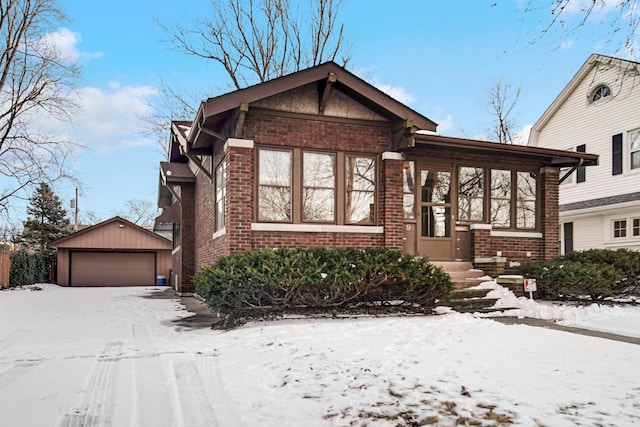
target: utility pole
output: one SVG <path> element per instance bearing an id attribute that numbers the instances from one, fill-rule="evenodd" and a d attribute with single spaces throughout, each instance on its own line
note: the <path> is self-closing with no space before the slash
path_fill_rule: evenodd
<path id="1" fill-rule="evenodd" d="M 78 202 L 78 189 L 76 186 L 75 193 L 75 223 L 74 227 L 75 231 L 78 231 L 78 215 L 79 211 Z"/>

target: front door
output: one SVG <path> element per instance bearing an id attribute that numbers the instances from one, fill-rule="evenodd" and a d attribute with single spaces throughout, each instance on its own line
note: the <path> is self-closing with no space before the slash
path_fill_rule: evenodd
<path id="1" fill-rule="evenodd" d="M 419 218 L 417 222 L 418 232 L 418 254 L 427 257 L 431 260 L 450 260 L 454 259 L 455 239 L 455 219 L 452 215 L 453 209 L 452 200 L 456 199 L 452 192 L 454 188 L 452 184 L 452 169 L 430 167 L 428 168 L 421 168 L 419 176 L 418 205 L 418 212 Z"/>

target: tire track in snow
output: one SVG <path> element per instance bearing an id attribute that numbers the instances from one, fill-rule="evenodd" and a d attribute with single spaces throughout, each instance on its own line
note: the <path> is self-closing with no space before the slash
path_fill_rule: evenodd
<path id="1" fill-rule="evenodd" d="M 200 353 L 195 356 L 195 363 L 206 389 L 210 401 L 215 407 L 215 411 L 218 416 L 219 421 L 227 425 L 237 427 L 244 427 L 244 424 L 229 401 L 220 372 L 217 354 L 208 354 Z"/>
<path id="2" fill-rule="evenodd" d="M 118 369 L 122 346 L 122 342 L 112 342 L 106 344 L 100 355 L 94 364 L 94 368 L 89 379 L 88 388 L 77 408 L 72 414 L 68 414 L 63 421 L 62 426 L 71 427 L 105 427 L 111 425 L 113 411 L 115 400 L 114 392 L 115 386 L 115 380 Z"/>
<path id="3" fill-rule="evenodd" d="M 193 360 L 178 359 L 173 362 L 173 367 L 175 378 L 177 395 L 180 405 L 182 416 L 183 425 L 187 427 L 218 427 L 219 425 L 212 404 L 207 395 L 205 386 Z"/>
<path id="4" fill-rule="evenodd" d="M 132 325 L 133 340 L 136 354 L 134 361 L 135 400 L 134 405 L 136 409 L 135 426 L 164 427 L 172 427 L 177 425 L 175 410 L 176 404 L 171 398 L 168 388 L 168 376 L 148 329 L 147 325 Z"/>
<path id="5" fill-rule="evenodd" d="M 9 368 L 0 373 L 0 389 L 12 381 L 20 377 L 42 363 L 43 359 L 37 359 L 33 360 L 28 360 L 18 361 Z"/>

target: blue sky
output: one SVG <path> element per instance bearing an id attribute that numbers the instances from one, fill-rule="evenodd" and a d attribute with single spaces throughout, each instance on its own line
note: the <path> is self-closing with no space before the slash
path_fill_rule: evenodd
<path id="1" fill-rule="evenodd" d="M 630 58 L 615 42 L 609 43 L 610 21 L 615 15 L 614 0 L 605 1 L 606 9 L 596 11 L 581 29 L 571 32 L 560 29 L 538 39 L 550 18 L 550 6 L 535 0 L 407 0 L 396 2 L 377 0 L 344 0 L 340 17 L 351 45 L 352 59 L 347 68 L 438 123 L 440 134 L 480 139 L 487 135 L 493 117 L 487 103 L 489 86 L 500 80 L 522 88 L 514 118 L 519 130 L 532 125 L 592 52 Z M 211 9 L 210 0 L 112 0 L 107 2 L 60 0 L 59 4 L 71 20 L 57 34 L 64 50 L 77 57 L 83 68 L 81 87 L 83 110 L 74 126 L 66 130 L 88 148 L 75 152 L 70 170 L 81 182 L 79 204 L 81 221 L 89 211 L 102 220 L 125 211 L 125 202 L 130 199 L 157 201 L 158 163 L 164 159 L 154 137 L 142 135 L 140 117 L 148 112 L 145 100 L 156 95 L 160 79 L 200 94 L 202 99 L 221 94 L 227 82 L 226 76 L 216 64 L 171 51 L 163 39 L 167 37 L 157 22 L 187 24 Z M 68 208 L 68 201 L 74 197 L 76 185 L 59 183 L 54 189 Z M 579 16 L 572 13 L 591 0 L 576 0 L 567 8 L 569 25 Z M 537 7 L 525 13 L 531 2 Z"/>

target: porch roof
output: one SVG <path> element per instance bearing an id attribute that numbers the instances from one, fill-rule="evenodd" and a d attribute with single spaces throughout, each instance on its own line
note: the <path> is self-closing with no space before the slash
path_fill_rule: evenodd
<path id="1" fill-rule="evenodd" d="M 479 155 L 488 156 L 502 160 L 516 161 L 528 164 L 541 164 L 556 167 L 569 167 L 594 166 L 598 165 L 598 155 L 594 154 L 551 149 L 522 145 L 506 144 L 445 136 L 434 133 L 418 131 L 415 136 L 416 146 L 402 151 L 410 153 L 415 152 L 419 153 L 428 150 L 430 154 L 437 152 L 447 153 L 456 152 L 466 155 Z"/>

